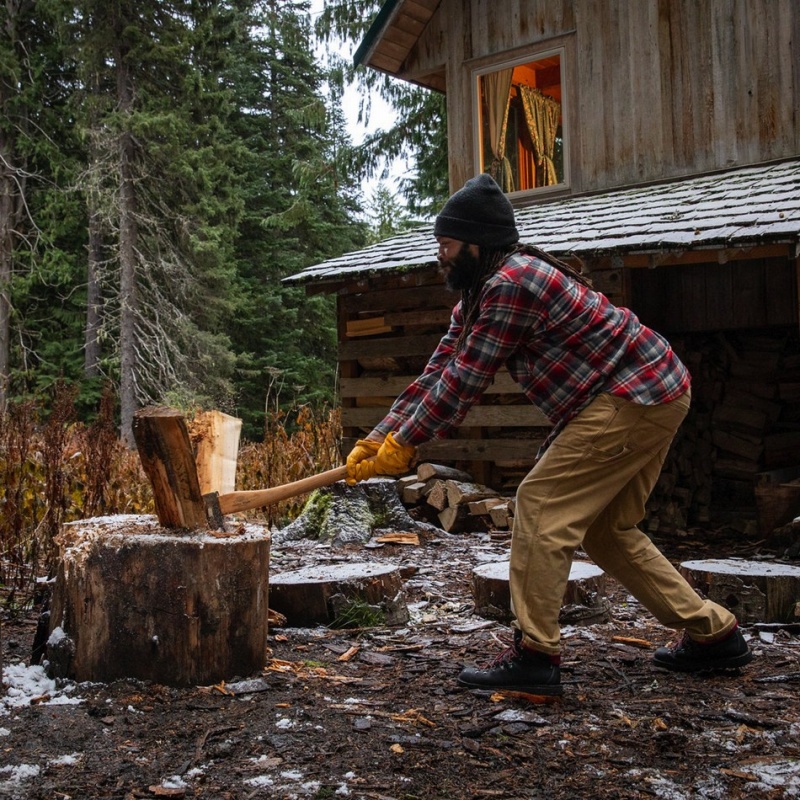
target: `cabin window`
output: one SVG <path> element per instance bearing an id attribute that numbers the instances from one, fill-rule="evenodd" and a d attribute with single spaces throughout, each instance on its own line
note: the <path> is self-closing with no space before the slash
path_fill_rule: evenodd
<path id="1" fill-rule="evenodd" d="M 506 193 L 539 190 L 555 187 L 563 188 L 567 182 L 563 98 L 563 50 L 549 52 L 531 59 L 480 72 L 477 76 L 478 139 L 478 164 L 481 171 L 490 173 Z"/>

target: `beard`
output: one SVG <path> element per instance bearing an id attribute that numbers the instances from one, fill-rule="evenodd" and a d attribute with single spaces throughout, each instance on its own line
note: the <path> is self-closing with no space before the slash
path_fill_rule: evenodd
<path id="1" fill-rule="evenodd" d="M 452 259 L 440 261 L 440 268 L 445 270 L 445 286 L 452 291 L 463 291 L 471 288 L 478 273 L 480 263 L 479 258 L 473 255 L 470 251 L 468 243 L 463 243 L 461 248 Z"/>

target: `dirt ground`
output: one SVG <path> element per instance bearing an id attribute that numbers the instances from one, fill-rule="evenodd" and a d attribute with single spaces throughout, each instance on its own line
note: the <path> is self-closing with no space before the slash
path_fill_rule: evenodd
<path id="1" fill-rule="evenodd" d="M 375 560 L 402 565 L 411 620 L 402 627 L 349 630 L 272 628 L 264 671 L 255 676 L 239 676 L 217 686 L 176 689 L 127 679 L 109 684 L 43 684 L 37 697 L 13 686 L 24 681 L 35 627 L 36 615 L 4 622 L 3 643 L 8 698 L 0 699 L 0 798 L 372 798 L 376 800 L 430 798 L 776 798 L 800 796 L 800 626 L 745 626 L 756 660 L 738 674 L 691 676 L 660 671 L 649 663 L 653 649 L 673 639 L 618 585 L 611 583 L 612 622 L 564 629 L 563 698 L 550 706 L 461 689 L 454 679 L 464 663 L 484 662 L 502 649 L 507 626 L 474 615 L 469 579 L 474 565 L 507 557 L 509 543 L 481 533 L 428 535 L 417 545 L 349 546 L 338 548 L 306 542 L 273 546 L 272 569 L 275 573 L 314 561 Z M 659 543 L 674 562 L 699 557 L 780 558 L 781 554 L 719 532 L 692 531 L 687 538 Z"/>

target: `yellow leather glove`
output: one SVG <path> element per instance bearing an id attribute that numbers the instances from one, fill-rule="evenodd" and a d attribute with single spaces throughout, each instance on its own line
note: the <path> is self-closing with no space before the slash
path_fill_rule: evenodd
<path id="1" fill-rule="evenodd" d="M 381 446 L 381 442 L 366 439 L 357 441 L 346 460 L 347 474 L 346 482 L 350 485 L 354 485 L 359 479 L 357 476 L 358 465 L 367 459 L 374 459 L 378 452 Z"/>
<path id="2" fill-rule="evenodd" d="M 361 481 L 379 475 L 398 475 L 409 471 L 410 465 L 416 453 L 416 447 L 402 445 L 396 442 L 391 432 L 380 447 L 374 459 L 364 460 L 358 463 L 354 472 L 357 480 Z"/>

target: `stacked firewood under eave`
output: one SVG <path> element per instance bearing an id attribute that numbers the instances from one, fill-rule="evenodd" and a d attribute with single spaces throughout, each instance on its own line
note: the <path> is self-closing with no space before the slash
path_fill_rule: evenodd
<path id="1" fill-rule="evenodd" d="M 511 528 L 514 514 L 514 500 L 489 487 L 475 482 L 469 473 L 452 467 L 430 463 L 423 463 L 417 466 L 416 473 L 399 479 L 397 485 L 398 494 L 407 508 L 416 510 L 417 514 L 446 531 L 453 533 L 480 530 L 499 530 L 501 536 Z"/>
<path id="2" fill-rule="evenodd" d="M 675 533 L 693 525 L 724 523 L 739 528 L 743 533 L 769 535 L 773 526 L 767 491 L 761 493 L 758 487 L 772 483 L 781 484 L 800 473 L 800 363 L 796 332 L 778 329 L 766 332 L 724 332 L 694 335 L 673 343 L 692 373 L 692 408 L 674 442 L 648 505 L 644 528 L 651 533 Z"/>

